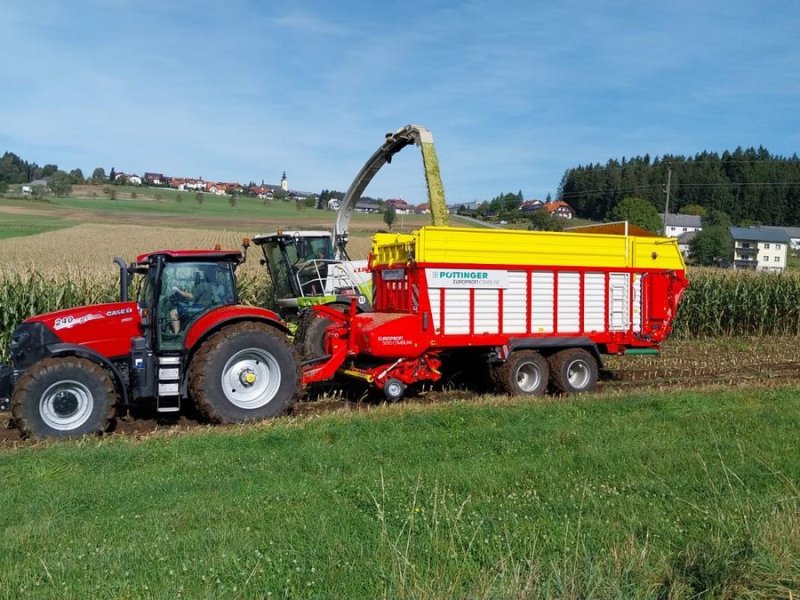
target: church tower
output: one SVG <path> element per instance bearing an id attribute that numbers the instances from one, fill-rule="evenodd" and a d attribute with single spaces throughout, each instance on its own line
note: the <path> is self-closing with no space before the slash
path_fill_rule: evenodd
<path id="1" fill-rule="evenodd" d="M 288 190 L 288 182 L 287 177 L 285 171 L 284 171 L 282 176 L 280 186 L 281 184 L 281 189 L 285 192 L 289 191 Z"/>

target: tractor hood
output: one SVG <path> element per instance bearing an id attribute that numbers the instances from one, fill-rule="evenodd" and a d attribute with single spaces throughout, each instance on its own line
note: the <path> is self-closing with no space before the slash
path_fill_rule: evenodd
<path id="1" fill-rule="evenodd" d="M 110 358 L 125 356 L 129 353 L 132 338 L 141 335 L 141 315 L 136 302 L 118 302 L 112 303 L 84 306 L 42 314 L 25 320 L 13 334 L 10 349 L 16 364 L 20 353 L 26 350 L 38 352 L 42 349 L 34 347 L 55 343 L 76 344 L 88 347 L 105 357 Z"/>

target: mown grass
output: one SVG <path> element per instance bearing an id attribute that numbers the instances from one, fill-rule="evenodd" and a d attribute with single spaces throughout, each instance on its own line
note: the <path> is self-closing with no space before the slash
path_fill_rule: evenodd
<path id="1" fill-rule="evenodd" d="M 764 392 L 698 393 L 537 402 L 484 398 L 482 403 L 427 407 L 397 406 L 363 415 L 339 415 L 204 432 L 40 445 L 0 451 L 0 597 L 71 598 L 100 597 L 353 598 L 734 598 L 787 598 L 800 591 L 800 447 L 795 443 L 800 420 L 800 390 Z"/>
<path id="2" fill-rule="evenodd" d="M 22 214 L 3 214 L 1 219 L 0 228 L 0 239 L 4 239 L 28 236 L 70 227 L 77 224 L 77 221 L 62 218 L 55 216 L 49 216 Z"/>

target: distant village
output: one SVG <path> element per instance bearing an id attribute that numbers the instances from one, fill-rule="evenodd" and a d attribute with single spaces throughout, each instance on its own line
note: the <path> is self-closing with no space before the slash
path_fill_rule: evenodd
<path id="1" fill-rule="evenodd" d="M 314 200 L 317 208 L 339 210 L 339 197 L 323 198 L 320 206 L 321 194 L 290 189 L 287 176 L 284 171 L 279 184 L 267 184 L 263 182 L 259 185 L 252 183 L 246 186 L 236 182 L 227 182 L 211 181 L 198 178 L 170 177 L 160 173 L 145 172 L 142 176 L 112 170 L 110 179 L 116 183 L 131 185 L 143 185 L 172 188 L 181 191 L 192 191 L 208 193 L 219 196 L 232 195 L 244 195 L 264 200 L 281 199 L 293 200 L 299 202 Z M 398 214 L 426 214 L 430 212 L 427 204 L 412 205 L 401 199 L 390 199 L 383 201 L 363 198 L 356 204 L 355 211 L 362 213 L 382 213 L 387 205 L 393 206 Z"/>

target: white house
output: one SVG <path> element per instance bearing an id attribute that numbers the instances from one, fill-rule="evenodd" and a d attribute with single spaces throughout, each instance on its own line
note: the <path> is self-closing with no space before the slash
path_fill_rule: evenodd
<path id="1" fill-rule="evenodd" d="M 685 233 L 701 231 L 702 229 L 701 217 L 693 215 L 673 214 L 668 214 L 666 224 L 666 237 L 679 237 Z M 664 214 L 660 212 L 659 216 L 663 224 L 664 219 Z"/>
<path id="2" fill-rule="evenodd" d="M 790 239 L 791 250 L 796 251 L 800 250 L 800 227 L 791 227 L 769 226 L 762 226 L 762 229 L 769 230 L 781 231 L 786 233 Z"/>
<path id="3" fill-rule="evenodd" d="M 774 272 L 782 272 L 786 269 L 788 250 L 790 246 L 790 239 L 785 231 L 755 227 L 748 228 L 730 227 L 729 229 L 734 241 L 734 254 L 733 269 L 745 269 Z"/>

